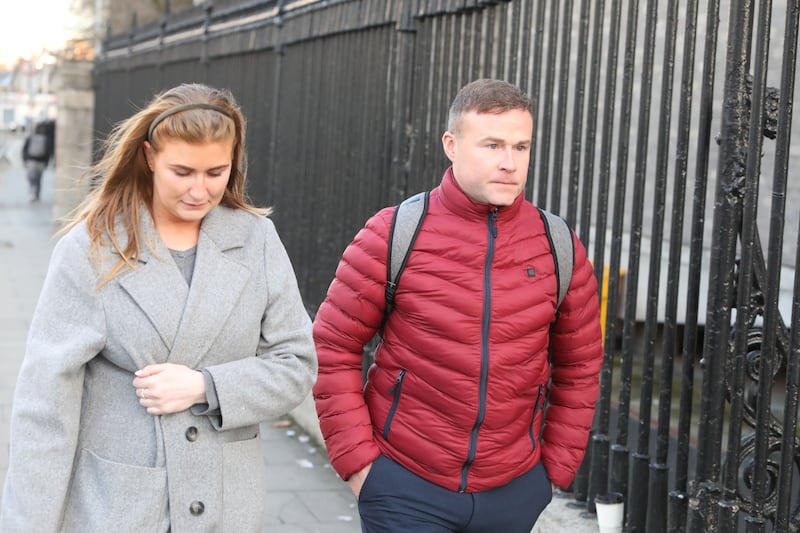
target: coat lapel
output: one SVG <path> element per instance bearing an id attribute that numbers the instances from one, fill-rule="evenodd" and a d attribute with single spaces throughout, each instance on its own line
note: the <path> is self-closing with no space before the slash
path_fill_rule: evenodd
<path id="1" fill-rule="evenodd" d="M 169 361 L 193 367 L 202 359 L 218 336 L 233 310 L 251 274 L 248 268 L 236 260 L 231 252 L 244 245 L 248 220 L 233 210 L 219 206 L 206 216 L 201 227 L 193 276 L 178 332 L 169 357 Z"/>
<path id="2" fill-rule="evenodd" d="M 137 267 L 130 271 L 121 275 L 119 282 L 121 286 L 130 296 L 148 317 L 164 343 L 167 353 L 172 348 L 182 316 L 189 290 L 185 280 L 177 268 L 166 246 L 157 234 L 152 220 L 146 208 L 141 208 L 141 221 L 142 237 L 149 244 L 142 247 Z M 160 362 L 156 354 L 143 354 L 150 359 L 139 362 L 144 364 Z"/>

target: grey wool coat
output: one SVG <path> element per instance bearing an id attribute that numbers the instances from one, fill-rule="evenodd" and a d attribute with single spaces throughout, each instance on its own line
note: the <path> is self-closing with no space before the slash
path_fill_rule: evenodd
<path id="1" fill-rule="evenodd" d="M 74 228 L 57 242 L 30 329 L 27 349 L 16 387 L 12 416 L 9 468 L 2 498 L 1 532 L 256 532 L 262 530 L 264 491 L 259 423 L 288 412 L 308 394 L 318 371 L 309 317 L 303 305 L 290 261 L 270 219 L 219 205 L 202 221 L 191 287 L 187 284 L 144 209 L 142 227 L 151 244 L 134 267 L 98 289 L 98 271 L 88 259 L 89 238 L 83 224 Z M 132 383 L 136 369 L 165 361 L 211 372 L 220 408 L 212 413 L 200 406 L 176 414 L 152 416 L 140 404 Z M 117 257 L 108 252 L 106 269 Z"/>

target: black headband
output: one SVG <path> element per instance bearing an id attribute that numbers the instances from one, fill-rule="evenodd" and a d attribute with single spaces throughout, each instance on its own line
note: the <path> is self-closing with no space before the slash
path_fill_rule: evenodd
<path id="1" fill-rule="evenodd" d="M 151 124 L 148 131 L 147 140 L 150 141 L 154 130 L 163 120 L 172 115 L 184 111 L 194 109 L 207 109 L 216 111 L 224 115 L 229 118 L 233 119 L 233 117 L 228 110 L 218 105 L 207 103 L 190 103 L 186 104 L 178 105 L 163 112 L 156 117 Z"/>

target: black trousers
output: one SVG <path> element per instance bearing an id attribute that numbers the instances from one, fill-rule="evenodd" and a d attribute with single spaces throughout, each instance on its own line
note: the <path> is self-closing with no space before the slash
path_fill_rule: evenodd
<path id="1" fill-rule="evenodd" d="M 360 493 L 358 504 L 363 533 L 529 533 L 538 517 L 552 498 L 552 486 L 541 463 L 507 484 L 487 491 L 474 493 L 460 493 L 451 491 L 429 482 L 414 474 L 395 462 L 383 456 L 379 456 L 372 466 Z"/>
<path id="2" fill-rule="evenodd" d="M 25 163 L 27 177 L 29 184 L 29 188 L 32 199 L 39 199 L 40 195 L 42 175 L 47 165 L 43 162 L 32 160 L 27 160 Z"/>

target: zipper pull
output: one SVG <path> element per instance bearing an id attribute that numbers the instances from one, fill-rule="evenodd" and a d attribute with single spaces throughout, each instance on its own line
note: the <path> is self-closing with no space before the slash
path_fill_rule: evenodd
<path id="1" fill-rule="evenodd" d="M 404 372 L 403 370 L 395 379 L 395 384 L 388 388 L 388 395 L 392 395 L 396 389 L 400 384 L 401 383 Z"/>

